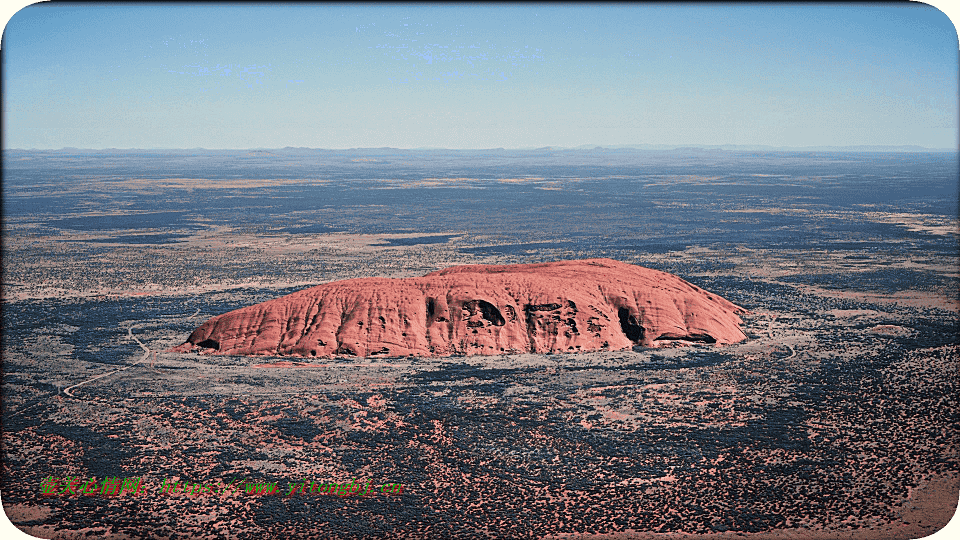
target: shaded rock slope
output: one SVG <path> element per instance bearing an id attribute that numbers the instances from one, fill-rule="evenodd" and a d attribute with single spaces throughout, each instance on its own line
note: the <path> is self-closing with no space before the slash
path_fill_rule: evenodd
<path id="1" fill-rule="evenodd" d="M 175 351 L 241 355 L 334 356 L 436 356 L 515 353 L 578 352 L 625 349 L 637 345 L 655 347 L 680 341 L 727 344 L 746 339 L 740 327 L 743 309 L 672 274 L 608 259 L 590 259 L 537 264 L 456 266 L 415 278 L 361 278 L 328 283 L 211 318 L 200 326 Z"/>

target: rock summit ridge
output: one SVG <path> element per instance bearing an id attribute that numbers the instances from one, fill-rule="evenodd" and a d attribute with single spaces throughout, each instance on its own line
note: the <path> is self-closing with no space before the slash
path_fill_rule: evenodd
<path id="1" fill-rule="evenodd" d="M 669 273 L 608 259 L 586 259 L 532 264 L 456 266 L 413 278 L 358 278 L 322 284 L 295 293 L 213 317 L 198 327 L 176 351 L 220 354 L 316 357 L 345 356 L 437 356 L 516 353 L 583 352 L 626 349 L 638 345 L 654 347 L 683 342 L 730 344 L 746 339 L 740 327 L 743 308 Z"/>

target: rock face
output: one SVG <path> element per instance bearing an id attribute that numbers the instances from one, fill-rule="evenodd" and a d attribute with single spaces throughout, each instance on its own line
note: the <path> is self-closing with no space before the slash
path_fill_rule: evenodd
<path id="1" fill-rule="evenodd" d="M 453 267 L 416 278 L 362 278 L 328 283 L 211 318 L 195 330 L 175 351 L 241 355 L 336 356 L 437 356 L 534 352 L 581 352 L 624 349 L 637 345 L 654 347 L 681 341 L 726 344 L 746 339 L 740 328 L 742 308 L 670 274 L 605 258 L 523 265 L 473 265 Z"/>

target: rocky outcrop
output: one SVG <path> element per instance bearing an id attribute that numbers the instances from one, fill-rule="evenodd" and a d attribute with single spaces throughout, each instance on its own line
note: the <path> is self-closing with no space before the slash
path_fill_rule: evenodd
<path id="1" fill-rule="evenodd" d="M 637 345 L 653 347 L 680 341 L 725 344 L 745 340 L 739 316 L 743 309 L 672 274 L 607 259 L 591 259 L 538 264 L 457 266 L 415 278 L 362 278 L 328 283 L 214 317 L 197 328 L 177 351 L 225 354 L 318 357 L 323 356 L 437 356 L 531 352 L 581 352 L 624 349 Z"/>

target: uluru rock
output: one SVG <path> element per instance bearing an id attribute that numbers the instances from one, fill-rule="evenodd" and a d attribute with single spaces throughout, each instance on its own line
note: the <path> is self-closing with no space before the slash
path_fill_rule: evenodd
<path id="1" fill-rule="evenodd" d="M 655 347 L 680 341 L 727 344 L 746 339 L 740 328 L 742 308 L 669 273 L 607 259 L 590 259 L 537 264 L 456 266 L 415 278 L 361 278 L 328 283 L 214 317 L 199 326 L 176 351 L 242 355 L 301 356 L 436 356 L 515 353 L 578 352 L 625 349 L 637 345 Z"/>

